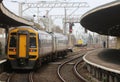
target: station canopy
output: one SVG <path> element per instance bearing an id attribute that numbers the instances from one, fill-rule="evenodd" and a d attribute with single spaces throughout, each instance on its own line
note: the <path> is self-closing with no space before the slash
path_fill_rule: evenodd
<path id="1" fill-rule="evenodd" d="M 18 16 L 11 12 L 3 5 L 2 0 L 0 0 L 0 28 L 8 28 L 17 26 L 21 26 L 25 25 L 26 26 L 30 26 L 34 25 L 34 23 L 27 20 Z"/>
<path id="2" fill-rule="evenodd" d="M 80 22 L 82 26 L 91 31 L 96 32 L 100 34 L 107 35 L 116 36 L 120 36 L 120 1 L 116 1 L 109 3 L 98 7 L 89 11 L 82 16 Z"/>

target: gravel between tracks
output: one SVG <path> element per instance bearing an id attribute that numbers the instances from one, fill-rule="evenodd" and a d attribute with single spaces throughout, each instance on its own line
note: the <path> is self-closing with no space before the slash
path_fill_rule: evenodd
<path id="1" fill-rule="evenodd" d="M 80 81 L 74 74 L 72 70 L 73 70 L 73 66 L 75 65 L 71 65 L 69 64 L 65 66 L 64 69 L 61 74 L 65 80 L 67 82 L 80 82 Z"/>
<path id="2" fill-rule="evenodd" d="M 56 72 L 57 70 L 58 65 L 54 64 L 47 64 L 49 65 L 45 65 L 41 68 L 39 69 L 41 70 L 36 71 L 36 73 L 34 75 L 34 81 L 37 82 L 61 82 L 57 76 Z"/>

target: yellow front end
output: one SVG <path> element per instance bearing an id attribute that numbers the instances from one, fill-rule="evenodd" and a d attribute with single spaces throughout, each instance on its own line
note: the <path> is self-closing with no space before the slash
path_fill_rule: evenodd
<path id="1" fill-rule="evenodd" d="M 11 63 L 12 67 L 12 68 L 19 69 L 23 69 L 27 68 L 25 69 L 33 68 L 36 60 L 38 59 L 38 35 L 37 31 L 31 28 L 17 28 L 12 30 L 11 30 L 9 34 L 8 41 L 8 47 L 7 45 L 8 49 L 8 58 Z"/>

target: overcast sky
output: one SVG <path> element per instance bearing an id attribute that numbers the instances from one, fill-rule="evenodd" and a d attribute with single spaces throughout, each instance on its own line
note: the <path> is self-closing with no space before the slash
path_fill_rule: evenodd
<path id="1" fill-rule="evenodd" d="M 58 2 L 60 1 L 69 2 L 67 1 L 72 2 L 87 2 L 89 6 L 88 8 L 84 7 L 86 8 L 80 8 L 75 11 L 72 15 L 80 15 L 80 16 L 84 14 L 86 12 L 98 6 L 108 3 L 112 1 L 116 1 L 114 0 L 4 0 L 4 5 L 11 11 L 18 15 L 18 3 L 12 2 L 10 1 L 24 2 L 28 2 L 26 3 L 32 2 L 37 3 L 35 2 L 42 1 L 58 1 Z M 53 8 L 49 13 L 49 15 L 64 15 L 64 9 L 62 8 L 58 8 L 60 9 Z M 30 9 L 26 11 L 23 13 L 23 16 L 29 16 L 32 17 L 35 13 L 36 15 L 37 10 L 35 9 Z M 57 25 L 59 25 L 62 29 L 63 24 L 62 26 L 62 19 L 54 19 L 54 23 Z M 75 24 L 74 29 L 73 27 L 74 31 L 74 33 L 75 35 L 77 31 L 80 31 L 79 27 L 80 28 L 81 27 L 80 24 Z M 40 9 L 40 14 L 38 15 L 42 16 L 46 14 L 46 10 L 49 10 L 49 8 L 43 9 L 44 8 Z M 72 8 L 67 10 L 67 15 L 69 15 L 73 10 L 74 12 L 75 8 Z"/>

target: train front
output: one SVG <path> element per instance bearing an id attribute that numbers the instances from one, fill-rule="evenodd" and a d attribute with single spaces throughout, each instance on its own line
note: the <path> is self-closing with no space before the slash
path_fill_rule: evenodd
<path id="1" fill-rule="evenodd" d="M 26 28 L 22 27 L 24 28 L 17 28 L 10 30 L 8 38 L 7 53 L 8 57 L 8 61 L 10 62 L 12 69 L 33 69 L 35 65 L 35 63 L 38 58 L 38 35 L 37 31 L 31 28 Z"/>

